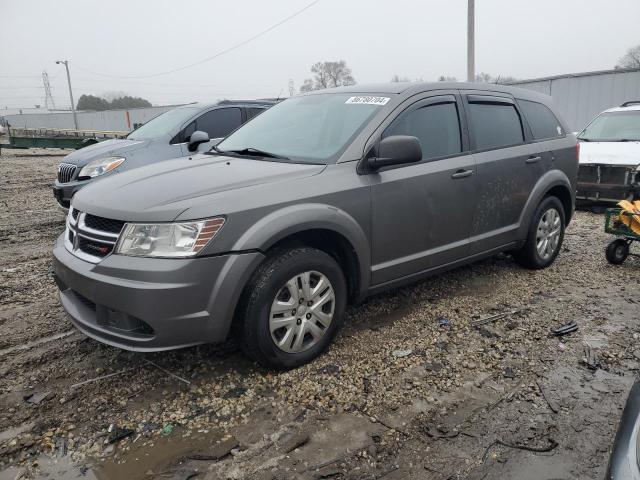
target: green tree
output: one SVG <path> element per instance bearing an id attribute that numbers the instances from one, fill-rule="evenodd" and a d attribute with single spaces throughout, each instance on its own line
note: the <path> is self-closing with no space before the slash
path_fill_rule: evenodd
<path id="1" fill-rule="evenodd" d="M 85 110 L 102 111 L 110 109 L 121 109 L 134 108 L 151 107 L 152 105 L 148 100 L 138 97 L 133 97 L 126 95 L 113 99 L 109 101 L 101 97 L 90 95 L 82 95 L 79 99 L 77 105 L 77 110 Z"/>

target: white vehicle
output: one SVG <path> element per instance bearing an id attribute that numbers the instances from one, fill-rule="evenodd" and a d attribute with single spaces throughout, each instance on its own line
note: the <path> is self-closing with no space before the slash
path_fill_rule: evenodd
<path id="1" fill-rule="evenodd" d="M 597 116 L 578 136 L 580 145 L 577 200 L 584 202 L 616 202 L 631 197 L 640 198 L 640 100 L 627 102 L 619 107 L 608 109 Z"/>

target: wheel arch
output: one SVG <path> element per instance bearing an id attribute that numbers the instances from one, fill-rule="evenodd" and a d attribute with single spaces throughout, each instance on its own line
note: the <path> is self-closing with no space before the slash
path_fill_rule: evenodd
<path id="1" fill-rule="evenodd" d="M 565 212 L 565 222 L 567 226 L 572 218 L 575 206 L 575 191 L 572 195 L 572 190 L 571 183 L 565 173 L 559 170 L 551 170 L 545 174 L 540 178 L 530 194 L 522 213 L 519 224 L 519 238 L 524 239 L 526 238 L 532 217 L 537 207 L 544 198 L 550 196 L 555 196 L 562 202 Z"/>
<path id="2" fill-rule="evenodd" d="M 267 254 L 275 248 L 282 247 L 288 244 L 307 245 L 324 251 L 336 259 L 343 268 L 349 289 L 350 301 L 356 301 L 363 297 L 369 286 L 370 280 L 370 248 L 368 239 L 362 227 L 353 217 L 343 210 L 332 206 L 321 204 L 298 204 L 282 208 L 267 215 L 251 226 L 236 242 L 233 247 L 233 251 L 258 250 Z"/>

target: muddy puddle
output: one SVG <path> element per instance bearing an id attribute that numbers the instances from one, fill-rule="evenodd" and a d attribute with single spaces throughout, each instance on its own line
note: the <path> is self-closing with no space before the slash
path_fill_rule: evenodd
<path id="1" fill-rule="evenodd" d="M 210 463 L 224 457 L 236 444 L 234 437 L 224 437 L 220 431 L 180 432 L 174 431 L 170 435 L 155 437 L 141 437 L 123 447 L 115 445 L 106 447 L 103 451 L 106 457 L 77 464 L 68 456 L 53 458 L 41 455 L 36 462 L 29 467 L 11 467 L 0 472 L 0 480 L 46 479 L 65 480 L 79 479 L 90 480 L 139 480 L 152 478 L 175 479 L 184 479 L 207 468 Z"/>

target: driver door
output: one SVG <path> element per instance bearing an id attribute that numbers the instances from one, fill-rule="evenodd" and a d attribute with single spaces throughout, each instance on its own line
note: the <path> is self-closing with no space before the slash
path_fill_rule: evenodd
<path id="1" fill-rule="evenodd" d="M 390 167 L 371 174 L 372 214 L 372 285 L 378 285 L 421 273 L 466 257 L 469 253 L 469 237 L 475 202 L 476 185 L 475 162 L 469 151 L 465 120 L 458 93 L 431 95 L 408 105 L 384 129 L 380 138 L 392 135 L 408 135 L 417 137 L 421 144 L 424 159 L 418 163 Z"/>

